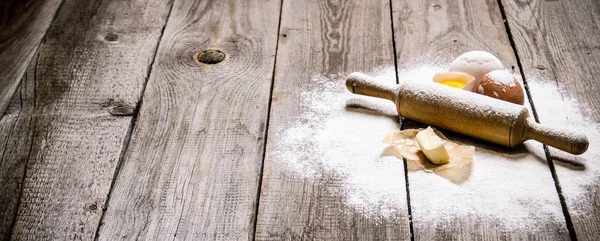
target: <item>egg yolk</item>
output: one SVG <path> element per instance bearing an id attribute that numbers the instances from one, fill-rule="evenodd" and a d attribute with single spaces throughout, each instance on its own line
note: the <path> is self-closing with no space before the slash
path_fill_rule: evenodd
<path id="1" fill-rule="evenodd" d="M 438 82 L 438 83 L 449 86 L 454 88 L 458 88 L 461 89 L 466 86 L 466 83 L 462 82 L 464 81 L 454 80 L 445 80 Z"/>

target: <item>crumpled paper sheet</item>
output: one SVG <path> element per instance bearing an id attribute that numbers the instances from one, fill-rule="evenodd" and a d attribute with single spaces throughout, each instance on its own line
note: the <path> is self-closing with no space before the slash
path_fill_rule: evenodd
<path id="1" fill-rule="evenodd" d="M 437 165 L 430 162 L 421 150 L 420 146 L 415 138 L 418 131 L 423 130 L 423 128 L 419 129 L 410 129 L 388 134 L 385 137 L 382 141 L 384 143 L 393 146 L 406 160 L 416 164 L 416 169 L 433 171 L 434 172 L 440 171 L 452 168 L 460 168 L 472 162 L 475 150 L 474 146 L 461 145 L 448 140 L 442 133 L 434 129 L 434 132 L 441 138 L 443 143 L 447 150 L 450 157 L 450 162 L 446 164 Z"/>

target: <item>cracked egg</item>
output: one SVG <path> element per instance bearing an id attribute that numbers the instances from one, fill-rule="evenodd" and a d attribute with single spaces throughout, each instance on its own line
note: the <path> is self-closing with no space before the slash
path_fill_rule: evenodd
<path id="1" fill-rule="evenodd" d="M 465 73 L 457 72 L 442 72 L 434 75 L 433 80 L 434 82 L 455 88 L 462 89 L 472 91 L 475 78 L 472 76 Z"/>

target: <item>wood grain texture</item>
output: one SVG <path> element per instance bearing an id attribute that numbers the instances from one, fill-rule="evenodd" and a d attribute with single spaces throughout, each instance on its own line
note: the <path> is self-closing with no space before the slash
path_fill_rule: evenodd
<path id="1" fill-rule="evenodd" d="M 49 29 L 44 42 L 39 49 L 39 55 L 35 63 L 35 108 L 30 127 L 33 134 L 20 203 L 11 238 L 17 240 L 59 240 L 82 239 L 89 240 L 94 238 L 120 155 L 125 143 L 137 103 L 169 9 L 169 3 L 161 1 L 67 1 Z"/>
<path id="2" fill-rule="evenodd" d="M 449 239 L 466 240 L 557 240 L 569 238 L 559 200 L 550 171 L 544 160 L 528 153 L 522 147 L 514 150 L 483 143 L 447 132 L 447 136 L 476 146 L 476 153 L 472 164 L 463 168 L 459 171 L 454 170 L 437 174 L 409 169 L 408 178 L 415 240 L 445 240 Z M 485 50 L 497 56 L 508 70 L 519 71 L 503 22 L 499 6 L 495 0 L 486 1 L 393 1 L 393 12 L 399 73 L 401 80 L 403 74 L 422 66 L 428 67 L 435 66 L 448 67 L 453 59 L 465 52 L 475 50 Z M 505 180 L 519 180 L 519 188 L 506 186 Z M 405 122 L 404 128 L 423 127 L 410 122 Z M 535 172 L 535 178 L 530 179 L 530 172 Z M 449 208 L 440 210 L 440 206 Z M 512 188 L 520 189 L 510 192 Z"/>
<path id="3" fill-rule="evenodd" d="M 578 240 L 600 240 L 600 171 L 597 164 L 600 154 L 600 95 L 599 97 L 600 85 L 597 80 L 600 73 L 600 2 L 592 0 L 582 0 L 565 2 L 561 1 L 503 1 L 506 13 L 520 58 L 539 117 L 540 122 L 575 129 L 586 133 L 591 142 L 587 152 L 580 156 L 566 156 L 557 151 L 550 149 L 556 171 Z M 575 163 L 584 163 L 583 167 L 564 164 L 565 161 L 575 161 Z M 548 98 L 552 98 L 554 103 L 563 102 L 552 106 L 547 105 Z"/>
<path id="4" fill-rule="evenodd" d="M 209 1 L 177 0 L 174 5 L 160 45 L 136 124 L 110 199 L 104 223 L 99 234 L 99 240 L 131 239 L 154 240 L 232 240 L 253 239 L 253 227 L 263 151 L 269 94 L 274 64 L 280 1 Z M 206 49 L 219 49 L 227 55 L 224 61 L 213 65 L 199 63 L 193 59 L 197 52 Z"/>
<path id="5" fill-rule="evenodd" d="M 9 104 L 4 116 L 0 120 L 0 240 L 9 240 L 10 231 L 17 212 L 18 202 L 23 182 L 27 162 L 31 146 L 32 132 L 30 125 L 34 109 L 35 91 L 35 60 L 34 63 L 30 64 L 17 91 Z"/>
<path id="6" fill-rule="evenodd" d="M 402 160 L 383 155 L 385 145 L 378 145 L 385 134 L 398 130 L 397 116 L 387 116 L 346 106 L 346 99 L 357 98 L 346 90 L 344 76 L 355 71 L 369 72 L 380 66 L 394 66 L 389 1 L 284 1 L 283 6 L 268 137 L 256 233 L 257 240 L 409 240 L 410 236 Z M 375 203 L 369 201 L 372 197 L 363 193 L 377 193 L 379 180 L 382 185 L 395 187 L 396 200 L 376 199 Z M 340 172 L 345 167 L 333 168 L 326 163 L 343 163 L 345 162 L 372 160 L 362 171 Z M 382 176 L 376 176 L 377 166 L 383 163 L 393 163 L 391 171 Z M 353 205 L 352 201 L 369 202 L 365 205 Z M 357 121 L 369 123 L 369 127 L 356 125 Z M 389 84 L 395 83 L 395 77 L 384 79 Z M 362 140 L 376 145 L 360 145 Z M 339 136 L 353 136 L 348 139 Z M 313 136 L 302 139 L 303 135 Z M 299 138 L 306 141 L 293 141 Z"/>
<path id="7" fill-rule="evenodd" d="M 61 4 L 62 0 L 52 0 L 48 1 L 40 0 L 6 0 L 0 2 L 0 67 L 0 108 L 0 116 L 2 116 L 20 82 L 23 75 L 33 55 L 38 47 L 48 28 Z"/>

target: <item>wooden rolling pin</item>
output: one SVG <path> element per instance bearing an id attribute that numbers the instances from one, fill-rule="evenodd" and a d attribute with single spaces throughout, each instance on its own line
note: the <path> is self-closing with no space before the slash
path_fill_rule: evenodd
<path id="1" fill-rule="evenodd" d="M 471 92 L 454 88 L 431 82 L 406 81 L 399 85 L 389 86 L 377 83 L 371 77 L 361 73 L 351 73 L 346 80 L 347 89 L 352 93 L 387 99 L 395 103 L 399 114 L 404 117 L 430 125 L 446 129 L 505 146 L 514 147 L 522 143 L 526 140 L 533 139 L 548 145 L 570 153 L 578 155 L 583 153 L 587 150 L 589 142 L 586 136 L 580 133 L 552 128 L 538 124 L 530 118 L 528 110 L 523 106 L 507 102 Z"/>

